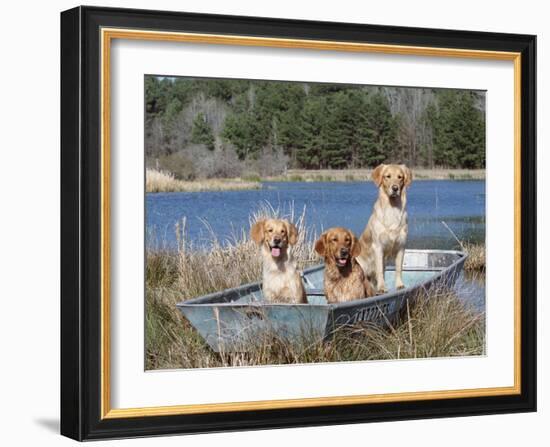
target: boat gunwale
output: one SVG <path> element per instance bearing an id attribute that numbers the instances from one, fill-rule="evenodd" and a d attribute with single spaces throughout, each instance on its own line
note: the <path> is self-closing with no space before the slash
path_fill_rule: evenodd
<path id="1" fill-rule="evenodd" d="M 420 253 L 435 254 L 440 253 L 459 256 L 450 266 L 443 267 L 410 269 L 403 269 L 403 271 L 439 271 L 434 276 L 423 282 L 401 289 L 397 289 L 390 292 L 372 297 L 358 299 L 340 303 L 315 304 L 303 303 L 265 303 L 261 302 L 241 303 L 236 303 L 235 301 L 223 302 L 194 302 L 198 300 L 203 301 L 212 298 L 214 298 L 225 292 L 236 293 L 243 290 L 261 288 L 261 282 L 250 283 L 201 296 L 177 303 L 175 307 L 182 308 L 221 307 L 243 308 L 248 307 L 259 307 L 263 308 L 272 307 L 299 307 L 316 308 L 333 310 L 334 309 L 343 309 L 365 304 L 373 305 L 378 304 L 383 304 L 387 301 L 392 301 L 414 290 L 424 287 L 429 283 L 433 283 L 441 279 L 446 272 L 456 268 L 459 264 L 464 262 L 469 255 L 464 251 L 453 250 L 427 249 L 411 249 L 406 252 L 413 253 Z M 302 275 L 324 268 L 324 264 L 319 264 L 303 271 Z M 310 289 L 310 291 L 319 291 L 323 289 Z M 388 270 L 393 272 L 394 268 L 388 268 Z"/>

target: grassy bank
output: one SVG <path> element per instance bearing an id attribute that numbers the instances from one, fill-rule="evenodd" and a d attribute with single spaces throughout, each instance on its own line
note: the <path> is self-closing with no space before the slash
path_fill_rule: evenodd
<path id="1" fill-rule="evenodd" d="M 288 171 L 283 175 L 268 177 L 262 180 L 269 181 L 305 181 L 309 182 L 316 181 L 367 181 L 371 179 L 372 169 L 352 169 L 334 170 L 330 169 L 312 170 L 305 170 L 293 169 Z M 415 180 L 481 180 L 485 179 L 485 170 L 481 169 L 474 170 L 462 169 L 447 169 L 439 168 L 433 169 L 417 168 L 413 168 L 413 176 Z"/>
<path id="2" fill-rule="evenodd" d="M 178 229 L 178 249 L 174 251 L 155 250 L 146 253 L 146 369 L 211 367 L 345 361 L 475 355 L 484 354 L 484 315 L 465 306 L 454 293 L 447 290 L 433 291 L 428 295 L 420 295 L 415 305 L 410 307 L 401 324 L 385 329 L 373 326 L 360 326 L 338 331 L 331 341 L 308 340 L 298 345 L 290 345 L 274 336 L 249 353 L 232 353 L 221 355 L 212 352 L 175 306 L 179 301 L 259 280 L 261 276 L 261 265 L 256 246 L 244 231 L 235 236 L 232 243 L 223 246 L 214 238 L 211 250 L 206 251 L 195 248 L 185 240 L 185 221 Z M 285 216 L 296 223 L 299 229 L 300 238 L 294 249 L 294 254 L 301 268 L 320 262 L 313 249 L 314 234 L 304 226 L 304 213 L 300 216 Z M 484 279 L 480 263 L 484 256 L 478 255 L 475 263 L 467 264 L 465 268 Z M 250 218 L 252 222 L 266 215 L 278 215 L 277 211 L 265 209 Z M 480 254 L 485 248 L 475 246 Z"/>
<path id="3" fill-rule="evenodd" d="M 372 170 L 368 169 L 326 170 L 289 170 L 283 175 L 262 178 L 257 175 L 250 174 L 243 178 L 221 179 L 216 178 L 187 181 L 177 179 L 171 172 L 153 169 L 146 169 L 146 192 L 150 193 L 165 192 L 227 191 L 240 190 L 261 189 L 261 181 L 284 182 L 334 182 L 357 181 L 370 181 Z M 413 169 L 414 180 L 481 180 L 485 178 L 485 170 L 441 169 Z"/>
<path id="4" fill-rule="evenodd" d="M 255 181 L 251 181 L 239 179 L 205 179 L 189 181 L 185 181 L 177 179 L 169 172 L 151 169 L 146 169 L 146 192 L 150 193 L 165 192 L 187 192 L 210 191 L 221 191 L 242 190 L 257 189 L 261 188 L 261 183 Z"/>

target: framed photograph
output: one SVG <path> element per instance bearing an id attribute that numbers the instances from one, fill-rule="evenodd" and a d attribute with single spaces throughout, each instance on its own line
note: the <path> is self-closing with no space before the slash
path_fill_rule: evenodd
<path id="1" fill-rule="evenodd" d="M 536 407 L 536 317 L 535 36 L 104 8 L 80 7 L 61 13 L 61 183 L 62 225 L 61 434 L 80 440 L 535 411 Z"/>

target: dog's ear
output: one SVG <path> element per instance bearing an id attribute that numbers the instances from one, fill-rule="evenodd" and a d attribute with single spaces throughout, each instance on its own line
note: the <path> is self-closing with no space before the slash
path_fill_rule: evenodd
<path id="1" fill-rule="evenodd" d="M 315 250 L 321 257 L 325 257 L 326 251 L 326 237 L 327 233 L 326 232 L 322 234 L 321 235 L 315 244 Z"/>
<path id="2" fill-rule="evenodd" d="M 352 238 L 351 253 L 351 257 L 354 258 L 358 257 L 361 253 L 362 248 L 358 239 L 355 235 L 356 234 L 351 234 Z"/>
<path id="3" fill-rule="evenodd" d="M 265 220 L 259 220 L 252 226 L 250 231 L 250 235 L 253 241 L 254 241 L 258 244 L 261 244 L 263 240 L 264 236 L 264 228 Z"/>
<path id="4" fill-rule="evenodd" d="M 400 165 L 400 167 L 402 170 L 404 174 L 404 186 L 409 186 L 412 182 L 413 178 L 412 177 L 412 171 L 405 165 L 404 164 Z"/>
<path id="5" fill-rule="evenodd" d="M 285 222 L 287 229 L 288 238 L 288 242 L 290 245 L 294 245 L 297 243 L 298 239 L 298 231 L 295 225 L 291 223 L 287 222 Z"/>
<path id="6" fill-rule="evenodd" d="M 381 164 L 375 168 L 372 173 L 372 179 L 377 186 L 380 186 L 382 183 L 382 177 L 383 171 L 386 166 L 385 164 Z"/>

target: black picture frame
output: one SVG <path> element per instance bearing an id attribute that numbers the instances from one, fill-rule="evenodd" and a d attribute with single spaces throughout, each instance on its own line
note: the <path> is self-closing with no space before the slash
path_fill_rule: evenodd
<path id="1" fill-rule="evenodd" d="M 61 390 L 61 433 L 73 439 L 82 440 L 207 432 L 356 423 L 536 411 L 536 405 L 536 123 L 536 36 L 527 35 L 292 20 L 92 7 L 78 7 L 61 13 Z M 180 415 L 102 418 L 101 349 L 101 215 L 102 211 L 100 141 L 101 135 L 100 31 L 103 27 L 314 40 L 335 41 L 521 53 L 521 298 L 521 348 L 520 352 L 521 388 L 519 394 L 511 395 L 311 407 Z"/>

